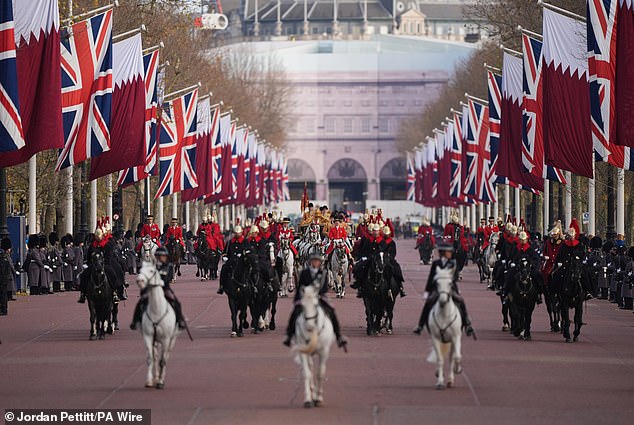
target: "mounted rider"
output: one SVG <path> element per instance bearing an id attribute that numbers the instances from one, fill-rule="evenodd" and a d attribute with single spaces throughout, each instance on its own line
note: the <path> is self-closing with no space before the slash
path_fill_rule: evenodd
<path id="1" fill-rule="evenodd" d="M 457 214 L 453 214 L 451 217 L 451 221 L 445 226 L 443 234 L 444 239 L 452 245 L 454 249 L 454 252 L 460 249 L 465 253 L 468 249 L 467 241 L 465 235 L 464 227 L 460 225 L 459 218 Z"/>
<path id="2" fill-rule="evenodd" d="M 299 278 L 298 285 L 294 298 L 295 304 L 294 310 L 291 314 L 286 332 L 286 338 L 282 343 L 289 347 L 295 332 L 295 324 L 297 319 L 302 312 L 301 299 L 301 288 L 312 285 L 318 288 L 320 296 L 319 303 L 324 312 L 331 321 L 333 326 L 333 330 L 336 336 L 338 346 L 346 350 L 347 340 L 341 333 L 340 325 L 334 309 L 327 301 L 325 297 L 328 290 L 328 272 L 323 268 L 324 258 L 319 254 L 312 254 L 309 260 L 309 266 L 302 271 Z"/>
<path id="3" fill-rule="evenodd" d="M 584 245 L 580 243 L 579 239 L 580 233 L 580 228 L 577 220 L 573 218 L 569 227 L 567 230 L 565 239 L 561 247 L 556 256 L 555 266 L 551 274 L 553 278 L 552 282 L 562 282 L 566 277 L 567 272 L 573 263 L 578 263 L 581 267 L 585 257 L 585 249 Z M 585 283 L 584 279 L 581 279 L 586 299 L 592 299 L 591 290 Z"/>
<path id="4" fill-rule="evenodd" d="M 140 252 L 142 244 L 143 238 L 146 236 L 150 236 L 153 242 L 159 247 L 161 246 L 161 232 L 159 228 L 158 224 L 154 223 L 154 219 L 153 215 L 148 215 L 146 218 L 146 222 L 143 226 L 140 233 L 139 237 L 139 241 L 136 248 L 136 252 Z"/>
<path id="5" fill-rule="evenodd" d="M 289 247 L 295 256 L 299 255 L 297 249 L 293 243 L 294 239 L 294 233 L 293 229 L 289 225 L 291 220 L 287 217 L 283 217 L 282 224 L 278 232 L 278 243 L 279 241 L 278 249 L 280 249 L 282 240 L 289 240 Z"/>
<path id="6" fill-rule="evenodd" d="M 457 284 L 458 273 L 455 262 L 453 259 L 454 249 L 452 245 L 445 242 L 438 245 L 439 259 L 433 261 L 431 267 L 426 286 L 425 291 L 428 295 L 420 317 L 418 326 L 413 332 L 419 335 L 423 328 L 427 326 L 429 314 L 439 297 L 437 286 L 435 279 L 437 269 L 454 268 L 454 276 L 452 282 L 452 292 L 451 296 L 461 315 L 463 327 L 467 335 L 477 339 L 475 332 L 471 325 L 464 299 L 460 294 Z"/>
<path id="7" fill-rule="evenodd" d="M 436 242 L 433 230 L 428 219 L 424 219 L 418 229 L 417 233 L 418 239 L 417 237 L 416 248 L 421 245 L 422 245 L 426 237 L 429 237 L 431 242 L 431 249 L 435 249 Z"/>
<path id="8" fill-rule="evenodd" d="M 178 223 L 178 219 L 174 217 L 171 220 L 171 226 L 168 228 L 166 241 L 169 240 L 173 237 L 184 249 L 185 244 L 182 231 L 182 227 Z"/>
<path id="9" fill-rule="evenodd" d="M 361 299 L 363 289 L 367 279 L 369 264 L 370 260 L 379 249 L 382 238 L 380 234 L 380 224 L 371 223 L 368 227 L 370 234 L 362 239 L 357 253 L 356 262 L 352 270 L 355 282 L 349 286 L 354 289 L 358 289 L 357 297 Z"/>
<path id="10" fill-rule="evenodd" d="M 352 259 L 351 250 L 352 248 L 349 241 L 348 237 L 348 233 L 346 228 L 343 224 L 341 216 L 337 216 L 334 220 L 334 226 L 331 227 L 328 236 L 329 242 L 328 247 L 325 253 L 326 255 L 326 264 L 329 264 L 330 262 L 337 243 L 342 243 L 345 248 L 346 253 L 350 262 Z"/>
<path id="11" fill-rule="evenodd" d="M 224 263 L 221 272 L 221 277 L 217 294 L 223 294 L 224 290 L 222 282 L 225 280 L 227 274 L 236 263 L 238 258 L 242 256 L 248 248 L 248 243 L 244 238 L 242 225 L 235 225 L 233 231 L 233 236 L 227 245 L 223 257 Z"/>
<path id="12" fill-rule="evenodd" d="M 174 266 L 168 260 L 168 252 L 166 248 L 161 247 L 156 250 L 155 254 L 157 271 L 164 283 L 163 289 L 166 298 L 174 310 L 179 329 L 186 329 L 186 322 L 182 312 L 182 308 L 180 303 L 170 286 L 171 283 L 174 279 Z M 136 305 L 130 329 L 135 330 L 138 324 L 141 323 L 142 316 L 147 306 L 149 295 L 149 291 L 151 287 L 147 286 L 141 293 L 139 300 Z"/>
<path id="13" fill-rule="evenodd" d="M 116 256 L 116 244 L 112 235 L 109 217 L 103 217 L 97 223 L 93 241 L 88 248 L 86 257 L 90 259 L 93 252 L 98 251 L 103 255 L 104 261 L 104 269 L 109 277 L 108 281 L 113 290 L 113 302 L 117 303 L 120 300 L 126 300 L 127 296 L 124 289 L 125 285 L 125 276 L 120 264 Z M 85 303 L 87 289 L 85 286 L 87 282 L 85 279 L 81 281 L 79 303 Z"/>
<path id="14" fill-rule="evenodd" d="M 382 240 L 379 244 L 378 248 L 380 252 L 383 252 L 387 255 L 391 270 L 391 274 L 399 286 L 399 291 L 400 297 L 404 297 L 407 295 L 403 288 L 404 278 L 400 264 L 396 260 L 397 251 L 395 242 L 392 237 L 392 232 L 389 226 L 385 225 L 382 230 Z"/>
<path id="15" fill-rule="evenodd" d="M 550 285 L 551 275 L 555 265 L 557 256 L 563 245 L 561 226 L 560 222 L 556 222 L 550 232 L 550 237 L 545 242 L 543 252 L 544 263 L 542 267 L 542 272 L 544 283 L 546 286 Z"/>
<path id="16" fill-rule="evenodd" d="M 256 244 L 252 244 L 252 251 L 257 255 L 258 265 L 258 269 L 263 280 L 269 284 L 271 284 L 271 282 L 274 277 L 274 271 L 268 247 L 273 246 L 274 251 L 273 258 L 275 258 L 278 242 L 275 236 L 271 233 L 270 225 L 266 219 L 260 222 L 259 230 L 257 226 L 252 227 L 259 239 Z"/>
<path id="17" fill-rule="evenodd" d="M 530 275 L 532 280 L 538 289 L 539 297 L 536 304 L 541 304 L 544 287 L 543 282 L 543 277 L 540 270 L 541 260 L 539 256 L 530 242 L 530 235 L 525 231 L 521 231 L 518 236 L 518 240 L 512 255 L 509 259 L 510 263 L 509 278 L 505 280 L 504 284 L 503 295 L 505 296 L 513 290 L 513 286 L 519 279 L 519 265 L 526 259 L 530 267 Z"/>

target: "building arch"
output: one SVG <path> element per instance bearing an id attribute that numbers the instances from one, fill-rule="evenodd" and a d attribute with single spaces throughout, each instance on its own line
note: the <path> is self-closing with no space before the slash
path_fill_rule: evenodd
<path id="1" fill-rule="evenodd" d="M 329 190 L 329 203 L 332 209 L 343 210 L 350 212 L 363 212 L 365 209 L 365 202 L 367 198 L 367 187 L 368 181 L 367 174 L 362 164 L 356 160 L 351 158 L 341 158 L 332 164 L 329 169 L 327 175 Z"/>
<path id="2" fill-rule="evenodd" d="M 407 172 L 406 161 L 404 157 L 397 157 L 389 160 L 382 167 L 379 175 L 380 183 L 380 199 L 385 200 L 406 200 L 406 192 Z"/>

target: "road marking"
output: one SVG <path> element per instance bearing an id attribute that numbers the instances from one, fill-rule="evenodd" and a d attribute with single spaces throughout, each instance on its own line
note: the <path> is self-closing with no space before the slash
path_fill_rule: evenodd
<path id="1" fill-rule="evenodd" d="M 132 379 L 140 370 L 146 366 L 145 364 L 142 364 L 119 385 L 108 394 L 96 407 L 98 409 L 102 408 L 104 404 L 108 402 L 112 397 Z"/>
<path id="2" fill-rule="evenodd" d="M 191 418 L 187 424 L 188 425 L 194 425 L 202 409 L 199 405 L 195 411 Z"/>
<path id="3" fill-rule="evenodd" d="M 373 405 L 372 410 L 373 421 L 373 425 L 379 425 L 379 406 L 377 405 Z"/>
<path id="4" fill-rule="evenodd" d="M 462 373 L 463 375 L 465 380 L 470 390 L 476 404 L 476 406 L 480 407 L 481 405 L 480 401 L 470 380 L 468 376 L 464 371 L 464 369 Z"/>

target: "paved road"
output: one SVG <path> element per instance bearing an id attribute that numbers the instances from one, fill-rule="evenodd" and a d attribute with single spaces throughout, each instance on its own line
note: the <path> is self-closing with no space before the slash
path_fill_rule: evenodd
<path id="1" fill-rule="evenodd" d="M 190 320 L 195 342 L 180 336 L 168 365 L 166 388 L 162 391 L 144 388 L 145 356 L 140 335 L 126 328 L 134 307 L 135 296 L 121 307 L 122 331 L 104 341 L 88 341 L 87 307 L 76 303 L 77 293 L 24 297 L 10 304 L 10 316 L 0 318 L 0 399 L 5 408 L 151 408 L 153 424 L 366 424 L 562 424 L 631 423 L 634 413 L 634 316 L 629 312 L 619 311 L 605 301 L 588 301 L 584 326 L 579 343 L 566 345 L 560 335 L 549 333 L 544 306 L 535 311 L 533 341 L 521 342 L 500 331 L 499 301 L 477 281 L 475 268 L 468 268 L 461 286 L 480 340 L 463 340 L 464 374 L 457 378 L 457 388 L 436 392 L 432 365 L 424 361 L 430 347 L 428 336 L 416 337 L 412 333 L 422 306 L 421 294 L 429 268 L 418 265 L 412 241 L 400 241 L 399 259 L 405 272 L 408 297 L 397 301 L 394 336 L 365 337 L 362 303 L 350 293 L 345 300 L 333 300 L 350 343 L 348 355 L 335 348 L 329 362 L 325 392 L 325 408 L 304 410 L 298 384 L 298 369 L 281 340 L 292 301 L 280 300 L 279 329 L 260 335 L 246 334 L 244 338 L 229 339 L 230 327 L 226 298 L 215 294 L 217 283 L 195 281 L 191 267 L 184 267 L 185 275 L 174 285 Z"/>

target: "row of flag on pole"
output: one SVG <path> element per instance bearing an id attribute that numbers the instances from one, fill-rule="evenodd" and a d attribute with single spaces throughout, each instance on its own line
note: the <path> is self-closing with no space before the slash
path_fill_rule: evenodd
<path id="1" fill-rule="evenodd" d="M 125 186 L 158 174 L 159 180 L 156 197 L 182 192 L 183 201 L 203 199 L 207 202 L 234 203 L 251 206 L 289 200 L 287 165 L 285 155 L 260 140 L 257 133 L 221 111 L 221 103 L 212 106 L 209 96 L 199 96 L 197 86 L 178 92 L 180 96 L 163 95 L 163 75 L 160 64 L 160 45 L 143 50 L 140 32 L 112 42 L 113 6 L 98 9 L 89 18 L 65 27 L 61 27 L 57 0 L 0 0 L 0 167 L 9 167 L 25 162 L 36 153 L 50 149 L 59 149 L 56 171 L 90 160 L 90 180 L 117 172 L 119 185 Z"/>
<path id="2" fill-rule="evenodd" d="M 543 191 L 545 179 L 566 184 L 565 171 L 590 178 L 594 177 L 594 161 L 602 161 L 626 170 L 634 170 L 631 150 L 634 146 L 634 11 L 631 0 L 589 0 L 586 19 L 545 3 L 543 11 L 543 35 L 522 31 L 522 52 L 515 52 L 504 48 L 502 70 L 487 67 L 488 99 L 479 99 L 469 95 L 433 135 L 408 154 L 408 199 L 429 206 L 452 206 L 496 202 L 496 184 L 505 184 L 538 193 Z"/>

